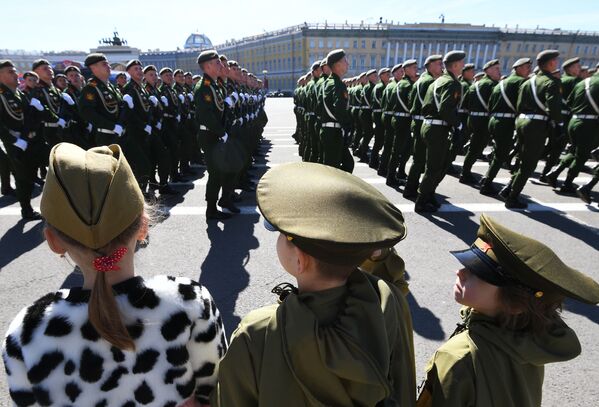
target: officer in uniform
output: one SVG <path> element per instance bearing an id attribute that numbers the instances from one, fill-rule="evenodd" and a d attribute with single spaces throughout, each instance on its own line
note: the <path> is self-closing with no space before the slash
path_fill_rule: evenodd
<path id="1" fill-rule="evenodd" d="M 123 134 L 125 121 L 122 96 L 116 87 L 110 83 L 109 79 L 110 75 L 110 66 L 105 56 L 100 53 L 92 53 L 87 56 L 84 63 L 91 71 L 92 75 L 82 90 L 79 102 L 82 118 L 92 125 L 92 134 L 96 146 L 118 144 Z"/>
<path id="2" fill-rule="evenodd" d="M 372 91 L 372 118 L 374 125 L 374 144 L 371 153 L 369 163 L 369 167 L 378 170 L 380 163 L 380 158 L 379 153 L 384 144 L 385 130 L 383 123 L 383 116 L 382 99 L 384 90 L 388 83 L 390 78 L 390 69 L 385 67 L 380 69 L 378 73 L 380 80 L 374 87 Z"/>
<path id="3" fill-rule="evenodd" d="M 426 159 L 426 145 L 421 136 L 421 132 L 422 122 L 424 118 L 421 111 L 425 96 L 428 88 L 442 73 L 443 68 L 441 55 L 431 55 L 425 59 L 425 71 L 418 79 L 412 88 L 410 99 L 411 106 L 410 111 L 412 118 L 411 128 L 414 142 L 413 149 L 413 161 L 407 179 L 403 194 L 405 198 L 411 199 L 416 197 L 421 174 L 424 171 Z"/>
<path id="4" fill-rule="evenodd" d="M 119 72 L 116 76 L 115 78 L 116 82 L 116 87 L 121 94 L 123 94 L 123 89 L 127 82 L 127 75 L 123 72 Z"/>
<path id="5" fill-rule="evenodd" d="M 72 105 L 67 102 L 68 118 L 69 116 L 68 126 L 64 131 L 64 135 L 65 141 L 73 143 L 86 150 L 94 146 L 90 139 L 90 133 L 88 129 L 88 125 L 81 117 L 80 113 L 79 100 L 81 96 L 81 90 L 83 86 L 83 77 L 80 70 L 77 66 L 71 65 L 65 69 L 65 74 L 68 80 L 68 86 L 64 92 L 68 95 L 73 103 Z"/>
<path id="6" fill-rule="evenodd" d="M 387 84 L 384 90 L 381 98 L 382 120 L 382 125 L 384 132 L 383 152 L 380 158 L 380 163 L 378 167 L 377 174 L 381 176 L 386 176 L 387 172 L 395 135 L 394 129 L 392 125 L 392 119 L 394 114 L 397 109 L 397 98 L 396 89 L 397 85 L 404 75 L 404 71 L 401 63 L 392 67 L 390 71 L 392 78 Z"/>
<path id="7" fill-rule="evenodd" d="M 307 130 L 307 140 L 303 157 L 304 161 L 313 162 L 317 162 L 319 153 L 318 150 L 319 140 L 318 133 L 316 133 L 316 109 L 317 97 L 315 89 L 315 85 L 321 74 L 320 61 L 315 61 L 311 67 L 311 78 L 308 82 L 305 87 L 306 122 Z"/>
<path id="8" fill-rule="evenodd" d="M 463 154 L 465 144 L 471 137 L 468 127 L 469 112 L 464 105 L 465 98 L 468 90 L 472 85 L 475 72 L 475 65 L 472 63 L 465 64 L 459 79 L 462 86 L 462 99 L 458 108 L 458 114 L 462 127 L 462 131 L 458 133 L 452 134 L 452 138 L 449 165 L 447 170 L 447 174 L 454 175 L 459 173 L 457 169 L 452 164 L 455 160 L 458 154 Z"/>
<path id="9" fill-rule="evenodd" d="M 162 83 L 158 88 L 163 111 L 163 119 L 162 126 L 164 134 L 163 141 L 170 153 L 170 164 L 171 182 L 183 182 L 185 180 L 179 172 L 180 142 L 178 130 L 181 120 L 181 102 L 173 88 L 174 77 L 173 76 L 173 70 L 169 67 L 164 67 L 159 72 Z"/>
<path id="10" fill-rule="evenodd" d="M 509 159 L 509 154 L 514 145 L 514 136 L 517 100 L 520 87 L 526 81 L 531 70 L 531 62 L 530 58 L 520 58 L 512 66 L 512 72 L 507 78 L 503 79 L 494 87 L 489 100 L 489 109 L 491 113 L 491 117 L 489 121 L 489 132 L 494 143 L 493 157 L 488 169 L 484 177 L 480 183 L 480 194 L 491 196 L 498 192 L 493 185 L 493 181 L 501 167 L 507 163 Z"/>
<path id="11" fill-rule="evenodd" d="M 421 112 L 424 117 L 421 133 L 422 138 L 426 145 L 426 162 L 424 175 L 419 187 L 418 194 L 415 204 L 415 212 L 433 212 L 438 209 L 439 205 L 434 195 L 435 191 L 445 174 L 450 156 L 450 146 L 449 133 L 452 127 L 459 128 L 461 124 L 458 117 L 457 109 L 461 100 L 462 87 L 458 79 L 464 65 L 465 52 L 455 50 L 446 54 L 443 60 L 445 67 L 445 72 L 428 87 L 423 103 Z"/>
<path id="12" fill-rule="evenodd" d="M 551 129 L 550 120 L 559 125 L 562 119 L 561 110 L 562 99 L 560 90 L 561 82 L 550 73 L 557 68 L 559 52 L 555 50 L 544 50 L 537 55 L 537 63 L 540 68 L 539 73 L 529 79 L 521 86 L 518 98 L 517 110 L 519 114 L 516 120 L 516 130 L 520 145 L 519 156 L 521 161 L 518 169 L 513 175 L 509 183 L 498 194 L 504 199 L 506 208 L 523 209 L 527 207 L 527 203 L 520 201 L 519 196 L 527 181 L 534 171 L 542 154 Z"/>
<path id="13" fill-rule="evenodd" d="M 181 173 L 185 175 L 195 174 L 189 164 L 193 157 L 194 150 L 196 146 L 193 140 L 195 135 L 194 130 L 195 126 L 190 126 L 191 116 L 191 110 L 193 110 L 192 101 L 193 97 L 187 89 L 185 85 L 185 78 L 183 69 L 177 69 L 172 73 L 175 81 L 173 88 L 178 97 L 181 109 L 181 120 L 178 126 L 178 131 L 181 149 L 180 147 L 179 165 Z"/>
<path id="14" fill-rule="evenodd" d="M 593 176 L 591 180 L 586 184 L 581 186 L 577 189 L 576 193 L 580 199 L 584 201 L 585 203 L 590 204 L 592 200 L 590 195 L 591 191 L 594 187 L 599 181 L 599 164 L 596 164 L 593 170 Z M 594 150 L 591 154 L 596 161 L 599 161 L 599 148 Z"/>
<path id="15" fill-rule="evenodd" d="M 373 91 L 378 79 L 377 71 L 372 69 L 367 71 L 364 79 L 366 83 L 362 86 L 361 98 L 362 104 L 360 114 L 360 119 L 362 134 L 362 136 L 357 155 L 361 162 L 369 162 L 368 156 L 369 144 L 374 134 L 373 127 L 373 106 L 374 102 L 373 95 Z"/>
<path id="16" fill-rule="evenodd" d="M 351 173 L 355 164 L 349 150 L 352 120 L 349 108 L 349 96 L 346 86 L 341 79 L 347 72 L 349 66 L 344 49 L 337 49 L 328 53 L 326 61 L 332 73 L 323 84 L 323 102 L 320 106 L 319 115 L 322 119 L 320 134 L 323 147 L 323 164 L 341 169 Z"/>
<path id="17" fill-rule="evenodd" d="M 65 91 L 68 85 L 68 81 L 66 75 L 64 74 L 58 74 L 54 76 L 53 82 L 54 86 L 61 92 Z"/>
<path id="18" fill-rule="evenodd" d="M 322 110 L 321 104 L 323 103 L 323 86 L 326 81 L 331 73 L 330 68 L 325 57 L 321 62 L 320 66 L 321 70 L 321 74 L 318 80 L 315 85 L 315 95 L 316 101 L 315 105 L 316 109 L 315 111 L 316 115 L 315 118 L 316 120 L 315 131 L 318 136 L 318 150 L 319 154 L 317 162 L 323 163 L 323 147 L 322 140 L 320 137 L 320 133 L 322 125 L 323 119 L 319 114 Z"/>
<path id="19" fill-rule="evenodd" d="M 16 187 L 16 195 L 21 207 L 21 217 L 26 220 L 38 220 L 42 219 L 40 214 L 33 210 L 30 202 L 37 168 L 41 166 L 47 166 L 49 150 L 46 143 L 36 141 L 35 129 L 28 128 L 27 114 L 33 109 L 25 96 L 18 88 L 18 75 L 14 64 L 9 60 L 0 60 L 0 139 L 3 145 L 0 149 L 5 153 L 14 176 Z M 2 180 L 2 185 L 5 189 L 6 180 Z"/>

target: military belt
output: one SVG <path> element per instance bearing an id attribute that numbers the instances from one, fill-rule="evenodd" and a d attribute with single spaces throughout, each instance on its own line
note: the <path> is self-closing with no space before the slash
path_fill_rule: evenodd
<path id="1" fill-rule="evenodd" d="M 469 111 L 465 109 L 458 109 L 457 111 L 458 113 L 467 114 Z"/>
<path id="2" fill-rule="evenodd" d="M 517 116 L 513 113 L 492 113 L 491 116 L 497 118 L 514 118 Z"/>
<path id="3" fill-rule="evenodd" d="M 394 112 L 393 115 L 397 117 L 410 117 L 412 116 L 408 113 L 404 112 Z"/>
<path id="4" fill-rule="evenodd" d="M 164 113 L 164 114 L 163 116 L 167 118 L 176 118 L 176 116 L 174 115 Z"/>
<path id="5" fill-rule="evenodd" d="M 434 119 L 424 119 L 424 124 L 432 125 L 445 126 L 449 126 L 449 125 L 446 121 L 442 120 Z"/>
<path id="6" fill-rule="evenodd" d="M 572 118 L 576 119 L 587 120 L 595 120 L 599 119 L 599 115 L 590 115 L 586 114 L 582 115 L 574 114 L 573 113 Z"/>
<path id="7" fill-rule="evenodd" d="M 44 122 L 44 127 L 52 128 L 56 128 L 60 126 L 59 125 L 58 123 Z"/>
<path id="8" fill-rule="evenodd" d="M 97 128 L 96 130 L 98 133 L 111 134 L 111 135 L 116 134 L 114 130 L 107 129 L 101 128 Z"/>
<path id="9" fill-rule="evenodd" d="M 306 115 L 310 116 L 314 116 L 316 114 L 313 112 L 306 112 Z"/>
<path id="10" fill-rule="evenodd" d="M 373 109 L 372 112 L 374 113 L 378 113 L 382 112 L 382 109 Z"/>
<path id="11" fill-rule="evenodd" d="M 322 127 L 325 128 L 342 128 L 341 124 L 337 122 L 324 122 L 326 123 L 322 123 Z"/>
<path id="12" fill-rule="evenodd" d="M 565 115 L 569 115 L 571 112 L 568 110 L 561 110 L 561 114 Z"/>
<path id="13" fill-rule="evenodd" d="M 485 112 L 480 112 L 470 111 L 469 114 L 470 116 L 481 117 L 488 117 L 489 115 L 489 113 Z"/>
<path id="14" fill-rule="evenodd" d="M 415 120 L 420 120 L 420 121 L 424 120 L 424 116 L 420 115 L 412 115 L 412 118 Z"/>
<path id="15" fill-rule="evenodd" d="M 199 125 L 199 130 L 201 130 L 208 131 L 209 129 L 204 125 Z"/>
<path id="16" fill-rule="evenodd" d="M 361 109 L 364 110 L 370 110 L 372 109 L 368 106 L 362 106 Z"/>
<path id="17" fill-rule="evenodd" d="M 518 117 L 522 119 L 537 120 L 546 121 L 550 119 L 547 116 L 539 114 L 527 114 L 521 113 Z"/>

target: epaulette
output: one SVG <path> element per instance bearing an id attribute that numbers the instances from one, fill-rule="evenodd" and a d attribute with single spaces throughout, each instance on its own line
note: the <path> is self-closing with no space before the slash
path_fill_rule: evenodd
<path id="1" fill-rule="evenodd" d="M 205 79 L 204 78 L 204 82 L 203 82 L 205 86 L 210 86 L 211 84 L 211 82 L 209 80 Z"/>

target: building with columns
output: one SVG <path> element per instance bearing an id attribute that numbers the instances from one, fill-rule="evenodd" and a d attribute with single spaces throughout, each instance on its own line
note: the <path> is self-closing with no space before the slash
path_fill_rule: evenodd
<path id="1" fill-rule="evenodd" d="M 503 71 L 507 73 L 515 60 L 522 57 L 535 57 L 542 49 L 559 49 L 563 59 L 579 56 L 583 63 L 594 66 L 598 62 L 599 32 L 568 31 L 559 29 L 527 29 L 465 24 L 430 23 L 400 24 L 390 22 L 375 24 L 302 24 L 275 31 L 228 42 L 215 46 L 218 51 L 237 61 L 248 70 L 262 76 L 263 70 L 268 78 L 270 89 L 292 90 L 298 78 L 307 72 L 313 61 L 323 59 L 331 49 L 342 48 L 347 52 L 350 69 L 347 76 L 352 76 L 369 69 L 393 65 L 407 59 L 415 59 L 422 65 L 427 56 L 433 54 L 443 54 L 452 49 L 461 49 L 467 53 L 467 61 L 475 64 L 479 70 L 487 60 L 499 57 Z"/>

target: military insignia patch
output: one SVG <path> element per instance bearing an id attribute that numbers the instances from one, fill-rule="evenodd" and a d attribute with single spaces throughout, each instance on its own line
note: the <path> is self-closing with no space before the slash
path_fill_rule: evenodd
<path id="1" fill-rule="evenodd" d="M 211 101 L 212 103 L 212 97 L 208 94 L 207 93 L 204 97 L 204 99 L 205 101 L 210 103 Z"/>
<path id="2" fill-rule="evenodd" d="M 343 96 L 346 100 L 348 97 L 348 92 L 344 92 L 343 95 Z"/>
<path id="3" fill-rule="evenodd" d="M 204 80 L 204 85 L 209 86 L 210 85 L 210 81 L 208 80 Z"/>
<path id="4" fill-rule="evenodd" d="M 93 93 L 86 93 L 85 96 L 86 100 L 91 101 L 92 101 L 96 98 L 95 97 Z"/>

